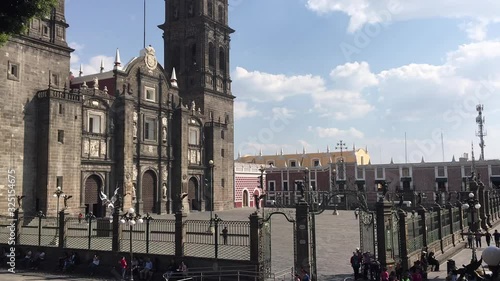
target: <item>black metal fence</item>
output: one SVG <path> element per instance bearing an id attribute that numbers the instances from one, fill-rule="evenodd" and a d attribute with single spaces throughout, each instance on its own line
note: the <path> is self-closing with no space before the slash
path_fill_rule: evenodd
<path id="1" fill-rule="evenodd" d="M 13 217 L 0 216 L 0 238 L 3 243 L 8 243 L 9 237 L 14 235 L 19 245 L 23 245 L 51 247 L 58 247 L 70 249 L 102 250 L 107 251 L 113 251 L 113 236 L 118 235 L 118 250 L 124 252 L 132 251 L 141 254 L 176 255 L 176 231 L 183 234 L 183 255 L 193 257 L 215 258 L 237 260 L 250 260 L 250 221 L 245 221 L 183 220 L 179 222 L 174 219 L 144 219 L 142 223 L 137 223 L 132 226 L 128 224 L 118 224 L 116 235 L 113 226 L 113 221 L 108 218 L 83 218 L 65 217 L 39 217 L 19 216 L 17 220 L 17 233 L 13 234 L 8 228 L 13 221 Z"/>

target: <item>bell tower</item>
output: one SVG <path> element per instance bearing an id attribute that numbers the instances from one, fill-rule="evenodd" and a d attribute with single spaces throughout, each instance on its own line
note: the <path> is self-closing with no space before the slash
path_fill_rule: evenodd
<path id="1" fill-rule="evenodd" d="M 235 31 L 228 26 L 228 0 L 165 0 L 165 23 L 159 26 L 163 31 L 165 58 L 165 70 L 171 74 L 172 70 L 176 70 L 179 93 L 183 104 L 188 105 L 194 101 L 196 105 L 200 107 L 204 120 L 204 158 L 202 162 L 205 167 L 205 178 L 209 178 L 211 172 L 208 162 L 213 159 L 214 163 L 213 189 L 215 210 L 233 208 L 233 179 L 234 143 L 233 96 L 231 90 L 230 66 L 229 62 L 230 35 Z M 211 194 L 205 191 L 204 196 L 208 202 Z M 207 205 L 206 210 L 211 208 Z"/>

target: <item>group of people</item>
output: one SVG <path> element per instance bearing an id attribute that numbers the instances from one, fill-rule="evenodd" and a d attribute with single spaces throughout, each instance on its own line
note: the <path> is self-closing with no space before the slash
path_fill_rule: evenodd
<path id="1" fill-rule="evenodd" d="M 28 250 L 28 251 L 21 261 L 25 269 L 30 269 L 37 270 L 40 265 L 45 259 L 45 253 L 43 250 L 39 250 L 34 253 L 30 250 Z"/>
<path id="2" fill-rule="evenodd" d="M 482 246 L 482 239 L 483 235 L 485 237 L 486 245 L 490 247 L 491 241 L 493 237 L 496 247 L 500 247 L 500 233 L 496 229 L 492 235 L 487 229 L 483 234 L 480 229 L 474 233 L 471 232 L 467 234 L 467 247 L 472 248 L 474 247 L 474 241 L 475 243 L 475 247 L 477 248 L 481 248 Z"/>
<path id="3" fill-rule="evenodd" d="M 380 274 L 380 266 L 379 262 L 374 259 L 372 254 L 369 252 L 362 253 L 358 247 L 353 254 L 350 259 L 350 263 L 353 269 L 354 275 L 354 279 L 356 280 L 360 278 L 367 280 L 379 281 L 378 278 Z"/>
<path id="4" fill-rule="evenodd" d="M 152 280 L 154 273 L 153 268 L 153 263 L 149 257 L 141 258 L 134 257 L 129 265 L 126 258 L 123 256 L 119 261 L 122 279 L 125 279 L 126 274 L 131 274 L 136 278 L 138 275 L 139 280 Z M 187 276 L 188 269 L 186 264 L 182 261 L 178 266 L 173 259 L 171 261 L 166 271 L 163 275 L 164 278 L 168 280 L 172 277 L 182 277 Z"/>
<path id="5" fill-rule="evenodd" d="M 296 273 L 294 277 L 294 281 L 310 281 L 311 279 L 311 278 L 308 272 L 303 268 L 302 268 L 300 272 L 301 273 Z"/>

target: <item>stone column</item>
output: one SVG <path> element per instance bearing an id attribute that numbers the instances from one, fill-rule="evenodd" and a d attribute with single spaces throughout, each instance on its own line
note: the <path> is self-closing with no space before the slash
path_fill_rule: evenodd
<path id="1" fill-rule="evenodd" d="M 66 230 L 65 221 L 65 214 L 66 216 L 64 209 L 59 212 L 59 220 L 58 239 L 58 247 L 61 248 L 65 248 L 65 232 L 66 234 L 65 228 Z"/>
<path id="2" fill-rule="evenodd" d="M 402 210 L 398 210 L 399 222 L 399 227 L 400 243 L 399 247 L 401 260 L 401 265 L 403 269 L 403 272 L 405 272 L 409 269 L 408 258 L 407 240 L 408 234 L 407 236 L 406 219 L 407 215 L 405 214 L 407 213 Z"/>
<path id="3" fill-rule="evenodd" d="M 298 272 L 303 268 L 309 272 L 311 268 L 310 259 L 311 257 L 309 241 L 309 206 L 307 202 L 302 200 L 296 204 L 296 239 L 295 243 L 297 252 L 297 258 L 295 267 Z"/>
<path id="4" fill-rule="evenodd" d="M 427 235 L 428 234 L 427 231 L 426 218 L 427 214 L 425 209 L 421 207 L 417 210 L 419 216 L 421 217 L 423 232 L 422 230 L 423 236 L 423 246 L 425 247 L 428 245 L 427 240 L 428 242 Z"/>
<path id="5" fill-rule="evenodd" d="M 187 217 L 187 214 L 180 211 L 179 211 L 175 213 L 175 258 L 179 258 L 184 256 L 184 249 L 183 245 L 186 237 L 186 228 L 184 227 L 184 223 Z"/>
<path id="6" fill-rule="evenodd" d="M 436 206 L 438 207 L 435 207 L 437 213 L 438 221 L 438 227 L 439 225 L 438 231 L 438 235 L 440 243 L 440 248 L 442 253 L 444 253 L 443 236 L 442 228 L 443 226 L 442 213 L 442 209 L 440 206 Z"/>
<path id="7" fill-rule="evenodd" d="M 259 252 L 260 238 L 259 234 L 261 227 L 262 223 L 262 219 L 258 214 L 256 211 L 255 213 L 253 213 L 249 216 L 250 222 L 250 261 L 255 262 L 255 264 L 259 264 Z"/>
<path id="8" fill-rule="evenodd" d="M 386 233 L 388 231 L 393 232 L 392 225 L 392 203 L 383 198 L 376 203 L 376 212 L 377 234 L 377 245 L 378 259 L 382 267 L 387 267 L 389 268 L 394 265 L 394 260 L 392 259 L 392 255 L 388 255 L 387 247 L 391 242 L 386 240 L 390 238 Z"/>

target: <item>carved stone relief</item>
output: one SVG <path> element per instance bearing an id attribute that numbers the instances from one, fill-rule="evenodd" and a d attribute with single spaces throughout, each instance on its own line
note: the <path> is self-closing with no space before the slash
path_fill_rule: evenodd
<path id="1" fill-rule="evenodd" d="M 164 167 L 162 169 L 162 177 L 163 181 L 166 181 L 168 177 L 168 174 L 167 169 L 168 168 Z"/>
<path id="2" fill-rule="evenodd" d="M 102 140 L 101 143 L 101 156 L 105 156 L 107 153 L 107 145 L 105 140 Z"/>
<path id="3" fill-rule="evenodd" d="M 99 157 L 99 140 L 90 140 L 90 156 L 93 157 Z"/>
<path id="4" fill-rule="evenodd" d="M 83 153 L 85 154 L 89 154 L 89 141 L 88 139 L 84 139 L 83 142 Z"/>
<path id="5" fill-rule="evenodd" d="M 133 169 L 132 176 L 133 178 L 131 179 L 136 180 L 137 178 L 137 173 L 138 175 L 137 168 L 134 164 Z"/>

